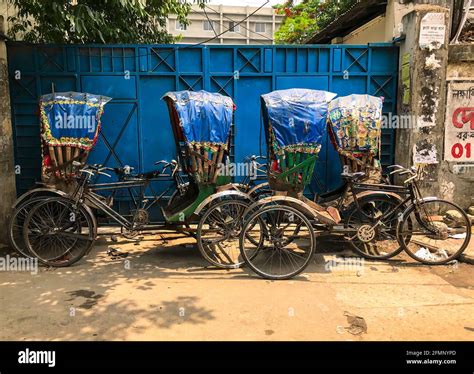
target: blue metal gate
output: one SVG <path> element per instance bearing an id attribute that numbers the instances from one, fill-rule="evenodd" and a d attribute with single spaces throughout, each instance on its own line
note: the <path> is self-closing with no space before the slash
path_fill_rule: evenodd
<path id="1" fill-rule="evenodd" d="M 152 170 L 155 160 L 175 158 L 175 149 L 166 106 L 161 98 L 165 92 L 173 90 L 208 90 L 231 96 L 236 104 L 233 154 L 236 162 L 242 162 L 247 155 L 258 154 L 264 146 L 264 137 L 260 135 L 260 95 L 277 89 L 304 88 L 329 90 L 340 95 L 355 93 L 385 96 L 384 113 L 394 112 L 396 108 L 398 49 L 390 44 L 374 44 L 367 46 L 342 45 L 294 46 L 214 45 L 195 47 L 180 45 L 64 45 L 31 45 L 19 43 L 8 43 L 8 56 L 16 162 L 22 172 L 17 175 L 18 192 L 23 193 L 40 177 L 40 151 L 38 101 L 40 95 L 51 92 L 54 83 L 54 91 L 80 91 L 112 97 L 113 101 L 106 105 L 102 120 L 104 136 L 89 157 L 89 161 L 114 166 L 125 164 L 135 167 L 136 171 Z M 339 184 L 340 167 L 337 155 L 326 140 L 315 174 L 327 189 Z M 390 164 L 393 159 L 393 132 L 384 129 L 382 143 L 382 164 Z"/>

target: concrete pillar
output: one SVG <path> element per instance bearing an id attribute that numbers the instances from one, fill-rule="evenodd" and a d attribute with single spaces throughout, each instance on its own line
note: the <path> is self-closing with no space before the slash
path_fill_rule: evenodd
<path id="1" fill-rule="evenodd" d="M 14 168 L 14 155 L 12 127 L 8 78 L 7 59 L 7 52 L 5 43 L 0 32 L 0 192 L 1 196 L 0 201 L 0 242 L 4 243 L 8 243 L 7 223 L 10 216 L 12 206 L 16 198 L 16 192 Z"/>
<path id="2" fill-rule="evenodd" d="M 449 16 L 449 6 L 446 2 L 434 1 L 437 5 L 425 4 L 430 1 L 415 1 L 411 12 L 405 15 L 402 20 L 403 26 L 403 33 L 407 38 L 401 42 L 400 48 L 398 114 L 412 116 L 411 128 L 397 130 L 395 162 L 405 166 L 410 166 L 417 162 L 424 165 L 426 176 L 422 184 L 423 192 L 427 195 L 434 195 L 441 196 L 440 174 L 443 155 L 443 147 L 445 124 L 446 78 L 448 60 Z M 444 29 L 444 40 L 438 40 Z M 438 28 L 432 30 L 426 29 L 427 26 Z M 426 44 L 430 39 L 434 42 Z M 420 34 L 423 26 L 425 29 Z"/>
<path id="3" fill-rule="evenodd" d="M 274 35 L 276 31 L 275 16 L 275 12 L 272 8 L 272 44 L 276 44 L 275 43 Z"/>

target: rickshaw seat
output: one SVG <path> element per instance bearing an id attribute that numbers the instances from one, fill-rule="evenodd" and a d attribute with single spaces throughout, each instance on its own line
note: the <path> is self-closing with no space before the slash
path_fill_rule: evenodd
<path id="1" fill-rule="evenodd" d="M 183 195 L 177 197 L 173 204 L 163 208 L 162 207 L 165 217 L 169 217 L 183 210 L 195 201 L 199 194 L 199 189 L 197 185 L 193 182 L 191 182 Z"/>
<path id="2" fill-rule="evenodd" d="M 367 176 L 368 175 L 364 172 L 356 172 L 352 173 L 346 172 L 341 173 L 341 175 L 342 178 L 347 181 L 356 182 L 360 181 L 366 178 Z"/>

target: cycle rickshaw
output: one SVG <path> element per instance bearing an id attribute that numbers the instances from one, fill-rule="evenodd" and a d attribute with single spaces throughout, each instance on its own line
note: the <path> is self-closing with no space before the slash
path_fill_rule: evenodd
<path id="1" fill-rule="evenodd" d="M 100 165 L 86 165 L 87 154 L 96 142 L 100 129 L 100 115 L 108 99 L 88 94 L 68 93 L 42 97 L 41 104 L 44 158 L 43 179 L 49 182 L 49 188 L 28 194 L 28 198 L 20 198 L 10 224 L 10 235 L 13 246 L 24 255 L 37 257 L 43 263 L 53 266 L 67 266 L 79 260 L 90 250 L 97 236 L 98 226 L 102 223 L 97 219 L 98 213 L 119 226 L 124 236 L 134 239 L 140 232 L 160 230 L 174 230 L 197 237 L 199 249 L 208 261 L 210 256 L 219 256 L 215 248 L 223 245 L 229 237 L 238 236 L 238 232 L 225 232 L 217 242 L 206 240 L 206 228 L 217 217 L 229 226 L 236 208 L 244 211 L 250 200 L 249 195 L 233 187 L 230 178 L 221 172 L 220 165 L 229 155 L 230 137 L 234 106 L 231 99 L 222 95 L 205 92 L 180 91 L 167 93 L 163 98 L 167 104 L 177 151 L 178 161 L 159 161 L 157 169 L 149 172 L 136 173 L 128 166 L 111 168 Z M 153 193 L 152 182 L 170 179 L 174 181 L 175 192 L 164 207 L 160 206 L 164 222 L 152 222 L 149 213 L 152 207 L 159 206 L 173 185 L 160 194 Z M 79 130 L 73 126 L 56 126 L 55 120 L 89 116 L 87 120 L 96 124 L 91 133 L 85 124 Z M 114 196 L 124 189 L 129 195 L 132 206 L 130 214 L 122 215 L 114 205 Z M 109 183 L 92 183 L 93 178 L 99 175 L 111 176 L 116 175 L 116 180 Z M 198 223 L 197 229 L 189 226 Z"/>
<path id="2" fill-rule="evenodd" d="M 325 91 L 298 89 L 289 89 L 262 95 L 262 109 L 268 153 L 268 177 L 273 196 L 264 198 L 251 205 L 245 213 L 245 220 L 240 236 L 240 250 L 243 261 L 260 276 L 269 279 L 289 279 L 302 272 L 310 262 L 315 249 L 316 238 L 323 235 L 338 235 L 351 243 L 356 251 L 364 257 L 382 259 L 390 258 L 404 250 L 417 261 L 434 264 L 446 263 L 459 256 L 469 243 L 471 227 L 467 215 L 455 204 L 435 198 L 423 198 L 416 182 L 422 176 L 421 169 L 406 169 L 396 165 L 393 172 L 401 175 L 410 174 L 403 187 L 378 183 L 363 183 L 372 177 L 371 172 L 381 170 L 375 157 L 380 142 L 382 99 L 364 95 L 353 95 L 333 100 L 336 95 Z M 345 183 L 340 189 L 314 201 L 304 196 L 304 190 L 311 180 L 315 163 L 328 128 L 335 146 L 347 166 L 348 160 L 355 170 L 350 172 L 345 170 L 341 175 Z M 456 222 L 449 220 L 450 216 L 462 217 Z M 446 247 L 448 243 L 451 247 L 450 254 Z"/>

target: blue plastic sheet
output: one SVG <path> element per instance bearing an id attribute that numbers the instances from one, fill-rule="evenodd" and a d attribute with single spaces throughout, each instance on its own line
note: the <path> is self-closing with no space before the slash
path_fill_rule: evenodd
<path id="1" fill-rule="evenodd" d="M 62 145 L 76 146 L 85 149 L 89 149 L 94 145 L 100 130 L 100 118 L 103 111 L 103 106 L 112 98 L 85 93 L 71 92 L 56 93 L 43 95 L 40 99 L 40 106 L 42 129 L 42 136 L 47 145 L 57 146 Z"/>
<path id="2" fill-rule="evenodd" d="M 174 103 L 186 141 L 191 142 L 226 144 L 229 136 L 233 113 L 233 102 L 231 98 L 217 93 L 212 93 L 202 90 L 197 92 L 191 91 L 167 92 L 164 97 L 169 97 Z"/>
<path id="3" fill-rule="evenodd" d="M 328 103 L 337 95 L 326 91 L 303 89 L 289 89 L 285 90 L 274 91 L 268 94 L 262 95 L 262 99 L 264 104 L 264 114 L 268 117 L 265 121 L 267 127 L 269 122 L 276 142 L 279 147 L 283 147 L 297 145 L 320 145 L 326 133 L 326 126 Z"/>

